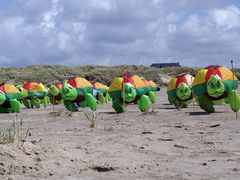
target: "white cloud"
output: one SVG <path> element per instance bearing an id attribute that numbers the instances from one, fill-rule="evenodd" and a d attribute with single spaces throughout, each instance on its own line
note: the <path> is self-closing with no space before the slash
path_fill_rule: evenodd
<path id="1" fill-rule="evenodd" d="M 0 24 L 1 28 L 5 29 L 7 33 L 12 34 L 17 33 L 18 29 L 19 26 L 23 26 L 24 24 L 24 18 L 20 17 L 10 17 L 3 21 L 4 22 Z"/>
<path id="2" fill-rule="evenodd" d="M 231 5 L 224 9 L 218 9 L 214 10 L 211 14 L 213 19 L 216 23 L 219 29 L 220 28 L 231 29 L 233 28 L 240 27 L 240 9 L 233 5 Z"/>
<path id="3" fill-rule="evenodd" d="M 54 29 L 55 27 L 55 18 L 58 14 L 60 10 L 57 7 L 59 0 L 52 0 L 52 5 L 51 9 L 43 14 L 42 21 L 40 24 L 40 28 L 41 27 L 46 31 L 48 31 L 50 29 Z"/>
<path id="4" fill-rule="evenodd" d="M 102 9 L 108 11 L 112 10 L 113 6 L 111 2 L 112 1 L 106 0 L 90 0 L 92 6 L 96 8 Z"/>

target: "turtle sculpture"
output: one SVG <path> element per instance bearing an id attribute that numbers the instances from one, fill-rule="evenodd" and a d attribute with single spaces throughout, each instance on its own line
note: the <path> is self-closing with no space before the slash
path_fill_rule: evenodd
<path id="1" fill-rule="evenodd" d="M 97 105 L 97 101 L 93 96 L 93 85 L 87 80 L 83 78 L 77 77 L 72 77 L 65 81 L 62 88 L 62 96 L 64 105 L 68 111 L 74 112 L 78 111 L 78 107 L 80 107 L 84 108 L 88 106 L 92 111 L 96 111 Z"/>
<path id="2" fill-rule="evenodd" d="M 0 84 L 0 113 L 15 113 L 13 112 L 19 113 L 21 108 L 21 105 L 19 101 L 21 96 L 20 95 L 20 91 L 13 85 L 6 83 L 2 83 L 4 84 Z"/>
<path id="3" fill-rule="evenodd" d="M 169 103 L 172 104 L 178 109 L 182 108 L 186 108 L 188 104 L 190 104 L 193 98 L 192 91 L 192 83 L 194 79 L 194 77 L 188 74 L 182 74 L 172 78 L 168 84 L 167 91 Z"/>
<path id="4" fill-rule="evenodd" d="M 95 82 L 93 85 L 94 89 L 93 90 L 93 94 L 96 99 L 102 104 L 106 103 L 110 101 L 111 101 L 111 97 L 109 96 L 108 91 L 109 87 L 99 82 Z"/>
<path id="5" fill-rule="evenodd" d="M 114 78 L 109 88 L 109 94 L 112 99 L 112 106 L 117 113 L 121 113 L 124 111 L 124 107 L 129 104 L 133 103 L 137 104 L 139 109 L 143 112 L 147 112 L 149 107 L 150 99 L 148 95 L 148 93 L 152 94 L 154 92 L 149 92 L 149 90 L 143 81 L 139 76 L 130 76 L 129 74 L 125 73 L 123 77 L 118 77 Z M 154 102 L 154 99 L 150 100 Z"/>
<path id="6" fill-rule="evenodd" d="M 40 108 L 41 104 L 45 107 L 46 107 L 48 103 L 48 99 L 47 94 L 48 94 L 47 90 L 43 84 L 35 81 L 27 81 L 22 85 L 17 86 L 21 93 L 21 101 L 27 109 L 28 108 L 32 108 L 37 107 L 35 108 Z"/>
<path id="7" fill-rule="evenodd" d="M 221 104 L 225 102 L 230 105 L 231 109 L 235 112 L 237 112 L 240 108 L 240 96 L 238 93 L 238 80 L 231 70 L 223 66 L 212 65 L 205 68 L 201 69 L 200 69 L 195 78 L 193 84 L 193 91 L 196 99 L 200 107 L 204 110 L 209 113 L 211 113 L 215 112 L 214 105 L 215 104 Z"/>
<path id="8" fill-rule="evenodd" d="M 54 83 L 56 84 L 51 84 L 48 90 L 48 96 L 50 103 L 54 105 L 61 104 L 63 100 L 62 99 L 62 86 L 64 86 L 60 83 Z"/>

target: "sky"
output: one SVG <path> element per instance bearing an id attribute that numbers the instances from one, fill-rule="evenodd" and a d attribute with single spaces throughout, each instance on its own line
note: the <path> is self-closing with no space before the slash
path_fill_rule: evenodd
<path id="1" fill-rule="evenodd" d="M 148 65 L 159 62 L 179 62 L 184 66 L 195 66 L 202 67 L 212 64 L 217 64 L 226 66 L 230 66 L 230 60 L 234 60 L 234 66 L 240 67 L 240 0 L 0 0 L 0 67 L 22 67 L 31 65 L 58 64 L 73 66 L 88 65 L 106 65 L 111 66 L 125 64 Z"/>

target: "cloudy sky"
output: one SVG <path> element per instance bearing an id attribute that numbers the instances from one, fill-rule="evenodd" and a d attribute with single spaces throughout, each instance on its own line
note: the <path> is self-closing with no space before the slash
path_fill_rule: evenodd
<path id="1" fill-rule="evenodd" d="M 26 66 L 34 64 L 61 64 L 74 66 L 90 64 L 107 65 L 132 64 L 140 64 L 149 65 L 153 62 L 179 62 L 183 65 L 196 66 L 205 66 L 211 64 L 221 64 L 226 66 L 230 66 L 230 60 L 233 59 L 236 66 L 240 67 L 240 0 L 0 0 L 0 67 L 19 66 Z"/>

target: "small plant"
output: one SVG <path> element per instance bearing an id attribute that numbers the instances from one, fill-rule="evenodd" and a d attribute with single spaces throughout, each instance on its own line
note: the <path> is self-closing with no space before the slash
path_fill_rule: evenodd
<path id="1" fill-rule="evenodd" d="M 17 113 L 15 118 L 11 123 L 8 128 L 1 130 L 0 131 L 0 144 L 7 144 L 12 143 L 17 140 L 22 140 L 21 136 L 22 130 L 22 128 L 23 122 L 21 117 L 19 121 L 17 115 Z"/>
<path id="2" fill-rule="evenodd" d="M 86 116 L 87 120 L 89 120 L 91 123 L 90 127 L 92 128 L 96 127 L 97 112 L 98 111 L 92 111 L 89 113 L 86 111 L 84 111 L 84 115 Z"/>

